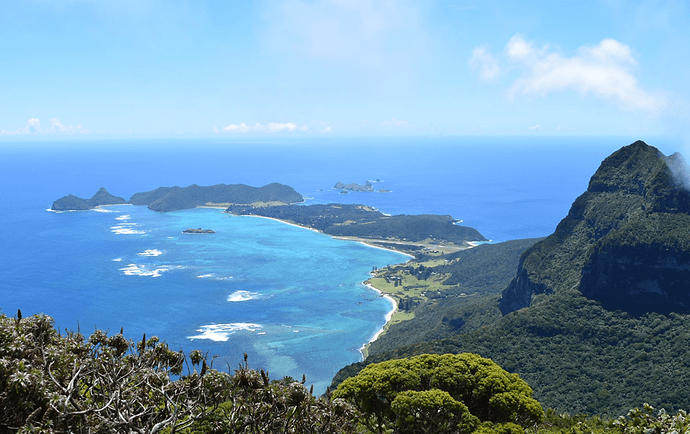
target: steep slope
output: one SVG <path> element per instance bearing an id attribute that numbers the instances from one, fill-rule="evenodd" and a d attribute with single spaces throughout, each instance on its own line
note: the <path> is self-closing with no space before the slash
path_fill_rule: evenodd
<path id="1" fill-rule="evenodd" d="M 619 309 L 637 315 L 650 311 L 664 312 L 690 312 L 690 192 L 682 186 L 683 177 L 687 177 L 687 167 L 679 153 L 667 157 L 641 140 L 621 149 L 605 159 L 590 181 L 587 191 L 574 202 L 567 217 L 562 220 L 553 234 L 524 253 L 521 258 L 516 277 L 504 291 L 500 303 L 503 315 L 530 305 L 533 295 L 576 289 L 589 298 L 599 301 L 609 310 Z"/>

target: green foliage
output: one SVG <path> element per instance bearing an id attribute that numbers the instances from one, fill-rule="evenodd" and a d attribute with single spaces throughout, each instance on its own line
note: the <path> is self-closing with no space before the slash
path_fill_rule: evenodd
<path id="1" fill-rule="evenodd" d="M 690 408 L 690 356 L 690 315 L 651 313 L 638 318 L 619 312 L 606 311 L 598 303 L 584 297 L 576 291 L 536 297 L 531 307 L 505 316 L 492 325 L 453 337 L 405 346 L 390 352 L 373 354 L 364 362 L 346 367 L 341 378 L 355 375 L 367 364 L 428 353 L 438 354 L 472 352 L 490 358 L 507 370 L 518 374 L 535 390 L 534 396 L 543 404 L 561 412 L 607 415 L 612 417 L 620 415 L 644 402 L 673 411 L 683 408 Z"/>
<path id="2" fill-rule="evenodd" d="M 368 347 L 368 355 L 394 350 L 405 343 L 406 345 L 450 337 L 486 326 L 501 318 L 501 314 L 497 307 L 499 294 L 510 282 L 515 275 L 520 254 L 540 239 L 524 239 L 495 244 L 486 244 L 443 256 L 448 262 L 442 265 L 433 265 L 433 271 L 443 276 L 448 276 L 439 291 L 433 293 L 427 292 L 424 299 L 418 299 L 409 311 L 415 315 L 413 319 L 389 326 L 385 333 Z M 379 271 L 377 275 L 384 277 L 387 273 L 393 275 L 409 265 L 402 265 Z M 408 307 L 402 299 L 401 307 Z"/>
<path id="3" fill-rule="evenodd" d="M 479 422 L 478 418 L 472 415 L 464 404 L 455 400 L 448 392 L 435 389 L 420 391 L 407 390 L 399 393 L 391 403 L 391 410 L 395 415 L 397 432 L 404 434 L 423 434 L 468 433 L 473 432 Z"/>
<path id="4" fill-rule="evenodd" d="M 466 241 L 483 241 L 487 240 L 475 229 L 453 224 L 454 220 L 450 215 L 401 215 L 389 216 L 365 205 L 333 204 L 322 205 L 318 204 L 305 206 L 277 206 L 258 208 L 250 206 L 235 205 L 228 207 L 227 212 L 239 215 L 255 215 L 274 218 L 313 228 L 334 236 L 347 236 L 377 239 L 391 239 L 418 242 L 430 239 L 463 245 Z"/>
<path id="5" fill-rule="evenodd" d="M 446 427 L 453 423 L 462 423 L 465 428 L 471 427 L 473 419 L 466 415 L 462 408 L 466 407 L 470 415 L 484 421 L 530 424 L 540 421 L 543 417 L 543 411 L 540 404 L 532 398 L 532 389 L 515 374 L 508 373 L 490 360 L 474 354 L 423 355 L 406 359 L 395 359 L 367 366 L 358 375 L 343 381 L 333 395 L 348 400 L 363 414 L 363 423 L 373 431 L 383 433 L 387 428 L 406 426 L 422 427 L 420 420 L 411 421 L 409 415 L 415 405 L 420 407 L 419 411 L 431 418 L 430 405 L 445 402 L 449 404 L 448 408 L 442 407 L 442 413 L 446 415 L 443 421 L 434 419 L 435 424 Z M 406 394 L 393 406 L 402 392 L 445 391 L 449 397 L 439 393 L 423 395 Z M 453 401 L 461 403 L 463 407 L 455 405 Z M 400 416 L 409 423 L 401 423 Z"/>
<path id="6" fill-rule="evenodd" d="M 196 422 L 187 432 L 191 434 L 214 433 L 241 433 L 246 434 L 297 433 L 301 434 L 322 433 L 354 433 L 357 417 L 355 409 L 342 399 L 332 399 L 330 392 L 317 399 L 313 397 L 312 392 L 304 387 L 304 381 L 298 382 L 288 378 L 278 381 L 270 381 L 267 372 L 249 369 L 246 361 L 234 372 L 227 390 L 227 401 L 222 404 L 210 415 Z"/>
<path id="7" fill-rule="evenodd" d="M 0 432 L 140 432 L 155 433 L 166 427 L 184 427 L 205 414 L 223 400 L 229 379 L 229 375 L 210 370 L 192 373 L 175 381 L 173 377 L 181 374 L 185 358 L 182 354 L 171 350 L 155 337 L 147 340 L 145 336 L 138 344 L 126 340 L 121 333 L 110 337 L 103 331 L 95 331 L 87 340 L 80 333 L 68 333 L 62 337 L 53 327 L 51 318 L 42 314 L 23 319 L 19 312 L 16 319 L 0 315 Z"/>

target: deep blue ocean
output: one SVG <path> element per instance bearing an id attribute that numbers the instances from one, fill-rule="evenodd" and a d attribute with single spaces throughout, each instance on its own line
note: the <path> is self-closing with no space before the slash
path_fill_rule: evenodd
<path id="1" fill-rule="evenodd" d="M 69 193 L 89 198 L 101 187 L 128 200 L 131 194 L 159 187 L 242 183 L 257 187 L 276 181 L 292 186 L 312 203 L 363 203 L 390 214 L 451 214 L 495 242 L 550 235 L 606 155 L 635 140 L 631 138 L 497 138 L 342 139 L 244 143 L 203 140 L 147 140 L 0 143 L 0 310 L 11 317 L 20 308 L 25 316 L 42 312 L 55 318 L 56 326 L 88 334 L 97 327 L 115 333 L 122 327 L 129 338 L 157 335 L 174 349 L 200 349 L 215 357 L 214 368 L 235 368 L 248 352 L 250 366 L 267 369 L 272 378 L 305 376 L 322 393 L 336 371 L 345 365 L 362 359 L 358 349 L 380 329 L 391 304 L 361 284 L 372 268 L 407 261 L 406 256 L 265 219 L 229 216 L 216 209 L 199 209 L 161 214 L 136 206 L 111 206 L 98 211 L 56 213 L 48 211 L 53 201 Z M 332 188 L 337 181 L 362 183 L 378 179 L 390 193 L 340 193 Z M 182 230 L 191 226 L 215 229 L 215 235 L 183 235 Z M 667 154 L 674 152 L 672 142 L 649 142 Z"/>

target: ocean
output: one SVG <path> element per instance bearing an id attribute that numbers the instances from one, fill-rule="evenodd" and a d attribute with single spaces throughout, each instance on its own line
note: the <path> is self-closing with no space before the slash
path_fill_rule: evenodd
<path id="1" fill-rule="evenodd" d="M 159 213 L 131 205 L 106 207 L 97 211 L 55 213 L 48 211 L 53 201 L 69 193 L 89 198 L 101 187 L 127 199 L 134 193 L 166 186 L 208 185 L 242 183 L 258 187 L 275 181 L 292 186 L 311 203 L 363 203 L 390 214 L 450 214 L 495 242 L 550 235 L 606 155 L 635 140 L 617 137 L 545 138 L 498 137 L 490 138 L 321 139 L 269 141 L 169 140 L 75 141 L 0 143 L 0 263 L 0 310 L 11 317 L 20 308 L 24 316 L 42 312 L 54 318 L 57 327 L 89 334 L 96 328 L 123 333 L 133 340 L 157 335 L 174 349 L 205 351 L 217 369 L 235 369 L 247 352 L 250 366 L 267 370 L 272 378 L 305 376 L 317 393 L 323 392 L 339 368 L 362 359 L 359 349 L 381 329 L 392 304 L 361 284 L 372 268 L 403 262 L 406 256 L 266 219 L 230 216 L 215 208 Z M 355 183 L 376 180 L 391 193 L 340 193 L 332 188 L 336 182 Z M 181 234 L 188 227 L 212 228 L 216 235 Z M 649 141 L 667 154 L 674 151 L 671 141 Z"/>

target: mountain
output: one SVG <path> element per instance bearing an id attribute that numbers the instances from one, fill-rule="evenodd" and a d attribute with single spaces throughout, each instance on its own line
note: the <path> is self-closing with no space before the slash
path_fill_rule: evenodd
<path id="1" fill-rule="evenodd" d="M 660 151 L 638 140 L 606 158 L 591 179 L 587 191 L 575 200 L 568 214 L 560 223 L 553 234 L 524 253 L 521 258 L 516 277 L 504 291 L 499 305 L 503 315 L 529 306 L 534 295 L 577 289 L 588 298 L 598 301 L 608 310 L 622 310 L 637 316 L 652 311 L 663 313 L 675 312 L 690 313 L 690 192 L 684 184 L 687 180 L 687 166 L 679 153 L 666 158 Z"/>
<path id="2" fill-rule="evenodd" d="M 59 199 L 53 202 L 51 209 L 56 211 L 75 210 L 89 210 L 101 205 L 109 205 L 124 204 L 128 202 L 123 198 L 111 195 L 105 188 L 101 188 L 89 199 L 84 199 L 70 194 Z"/>
<path id="3" fill-rule="evenodd" d="M 575 200 L 570 211 L 550 236 L 524 251 L 519 260 L 516 275 L 502 294 L 499 306 L 503 314 L 489 324 L 444 338 L 409 344 L 408 336 L 398 335 L 399 346 L 370 355 L 362 362 L 345 367 L 335 376 L 333 386 L 372 363 L 426 353 L 453 353 L 472 352 L 491 359 L 507 370 L 520 375 L 535 391 L 534 397 L 546 406 L 562 412 L 619 416 L 646 402 L 657 408 L 673 409 L 690 408 L 690 318 L 688 296 L 690 289 L 690 194 L 687 189 L 689 179 L 687 166 L 680 155 L 665 156 L 643 142 L 634 142 L 605 159 L 590 181 L 587 191 Z M 439 315 L 453 316 L 451 312 L 439 309 Z"/>

